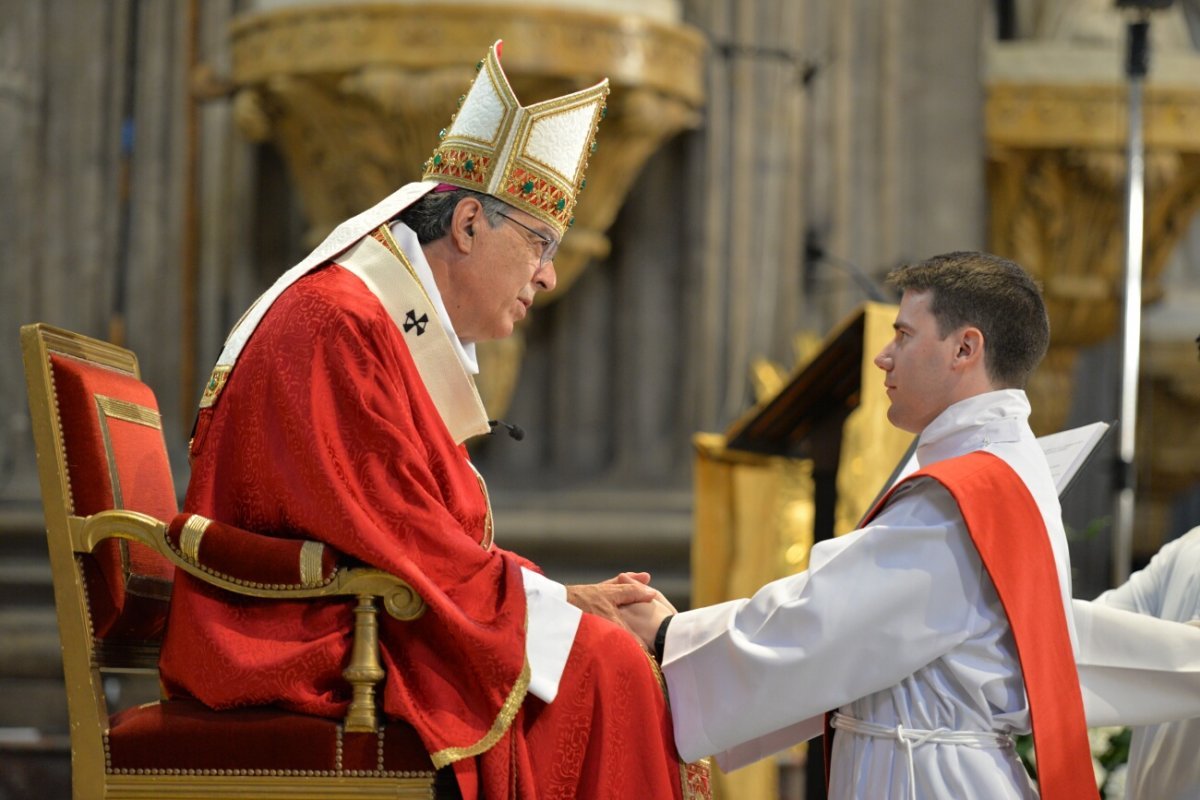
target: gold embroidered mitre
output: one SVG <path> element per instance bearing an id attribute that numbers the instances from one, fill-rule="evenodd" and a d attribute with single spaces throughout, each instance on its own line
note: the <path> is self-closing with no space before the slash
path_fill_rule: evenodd
<path id="1" fill-rule="evenodd" d="M 425 162 L 423 180 L 433 180 L 490 194 L 546 222 L 562 234 L 573 221 L 573 209 L 583 182 L 589 156 L 594 151 L 597 126 L 604 113 L 608 87 L 607 79 L 587 89 L 525 107 L 520 105 L 500 65 L 501 41 L 497 41 L 477 67 L 478 73 L 449 126 L 440 133 L 441 141 L 431 158 Z"/>

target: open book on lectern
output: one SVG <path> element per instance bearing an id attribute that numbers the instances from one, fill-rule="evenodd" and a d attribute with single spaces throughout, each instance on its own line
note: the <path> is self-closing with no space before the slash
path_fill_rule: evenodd
<path id="1" fill-rule="evenodd" d="M 1060 499 L 1072 484 L 1083 466 L 1117 423 L 1098 421 L 1086 425 L 1036 438 L 1046 457 Z M 915 454 L 917 441 L 915 438 L 880 492 L 867 508 L 873 508 L 888 490 L 897 482 L 918 469 Z"/>
<path id="2" fill-rule="evenodd" d="M 1064 495 L 1073 482 L 1083 466 L 1090 458 L 1099 444 L 1104 440 L 1116 423 L 1110 423 L 1101 421 L 1057 433 L 1039 437 L 1037 440 L 1046 456 L 1060 498 Z"/>

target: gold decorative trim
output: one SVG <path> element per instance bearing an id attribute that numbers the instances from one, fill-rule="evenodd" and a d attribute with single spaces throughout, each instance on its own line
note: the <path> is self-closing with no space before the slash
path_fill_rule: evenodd
<path id="1" fill-rule="evenodd" d="M 490 550 L 492 546 L 494 538 L 494 522 L 492 505 L 490 501 L 490 496 L 484 478 L 472 462 L 468 460 L 468 465 L 474 473 L 484 498 L 486 507 L 486 513 L 483 537 L 480 542 L 481 547 L 485 550 Z"/>
<path id="2" fill-rule="evenodd" d="M 133 352 L 109 343 L 94 339 L 69 331 L 38 322 L 37 327 L 39 336 L 44 345 L 48 355 L 60 355 L 118 371 L 140 380 L 140 372 L 136 356 Z"/>
<path id="3" fill-rule="evenodd" d="M 293 583 L 279 584 L 244 580 L 216 570 L 198 561 L 198 556 L 184 552 L 184 536 L 187 532 L 187 526 L 199 515 L 192 515 L 193 519 L 185 524 L 185 528 L 181 533 L 178 545 L 168 538 L 164 541 L 168 548 L 192 568 L 234 586 L 255 590 L 270 591 L 306 589 L 316 589 L 333 584 L 337 579 L 339 571 L 336 567 L 327 579 L 319 577 L 310 584 Z M 199 538 L 196 538 L 195 545 L 198 552 Z M 197 532 L 202 535 L 203 529 Z M 209 521 L 205 520 L 205 527 Z"/>
<path id="4" fill-rule="evenodd" d="M 365 776 L 365 779 L 353 776 L 260 776 L 112 775 L 106 777 L 103 797 L 107 800 L 159 800 L 166 796 L 178 800 L 209 800 L 214 797 L 236 798 L 289 798 L 293 800 L 367 800 L 373 798 L 392 800 L 430 800 L 433 796 L 433 774 L 412 773 L 395 776 Z"/>
<path id="5" fill-rule="evenodd" d="M 95 395 L 98 406 L 108 417 L 146 426 L 162 431 L 161 415 L 154 409 L 127 401 L 102 395 Z"/>
<path id="6" fill-rule="evenodd" d="M 97 408 L 97 416 L 107 463 L 114 509 L 125 509 L 123 494 L 113 446 L 109 418 L 147 427 L 162 433 L 161 416 L 154 409 L 128 401 L 95 393 L 94 398 Z M 126 591 L 135 595 L 165 601 L 171 598 L 172 585 L 170 580 L 134 573 L 129 553 L 127 541 L 119 541 L 118 548 Z M 165 442 L 163 442 L 165 460 Z"/>
<path id="7" fill-rule="evenodd" d="M 530 669 L 527 660 L 518 678 L 500 710 L 488 733 L 472 746 L 446 748 L 431 754 L 431 760 L 435 768 L 439 769 L 464 758 L 471 757 L 487 751 L 497 743 L 511 725 L 527 693 L 530 676 Z"/>
<path id="8" fill-rule="evenodd" d="M 307 586 L 320 584 L 322 577 L 322 559 L 325 547 L 322 543 L 314 541 L 304 541 L 301 547 L 299 557 L 299 578 L 301 585 Z"/>
<path id="9" fill-rule="evenodd" d="M 378 228 L 375 233 L 375 238 L 383 244 L 400 262 L 410 275 L 430 306 L 434 305 L 414 267 L 395 239 L 391 232 L 389 224 L 385 223 Z"/>
<path id="10" fill-rule="evenodd" d="M 433 780 L 436 772 L 421 770 L 383 770 L 382 732 L 379 737 L 377 769 L 368 770 L 348 770 L 343 768 L 343 728 L 338 724 L 335 734 L 335 768 L 330 770 L 290 769 L 222 769 L 200 768 L 196 769 L 174 768 L 113 768 L 109 732 L 104 731 L 102 738 L 106 775 L 115 776 L 159 776 L 238 777 L 368 778 L 413 779 Z"/>
<path id="11" fill-rule="evenodd" d="M 199 563 L 199 550 L 202 539 L 212 520 L 193 513 L 184 524 L 180 533 L 179 542 L 179 548 L 183 557 L 193 562 Z"/>
<path id="12" fill-rule="evenodd" d="M 206 385 L 199 404 L 199 409 L 208 408 L 215 404 L 228 379 L 232 369 L 232 365 L 219 365 L 214 368 Z"/>
<path id="13" fill-rule="evenodd" d="M 115 640 L 99 639 L 93 638 L 92 657 L 92 665 L 97 668 L 110 668 L 118 666 L 127 669 L 132 668 L 156 671 L 159 660 L 160 648 L 157 643 L 153 644 Z"/>
<path id="14" fill-rule="evenodd" d="M 61 479 L 65 509 L 68 514 L 74 514 L 74 498 L 66 466 L 68 462 L 66 453 L 65 436 L 62 426 L 62 417 L 54 375 L 52 353 L 45 352 L 46 386 L 52 411 L 51 421 L 54 431 L 54 439 L 57 444 L 58 463 L 63 466 L 61 474 L 57 476 Z M 44 338 L 46 331 L 41 331 Z"/>
<path id="15" fill-rule="evenodd" d="M 706 757 L 692 762 L 677 761 L 683 800 L 711 800 L 711 760 Z M 649 653 L 645 653 L 649 666 L 663 694 L 668 714 L 670 713 L 670 698 L 666 681 L 659 664 Z"/>
<path id="16" fill-rule="evenodd" d="M 391 777 L 410 778 L 427 777 L 432 779 L 436 773 L 417 770 L 278 770 L 243 769 L 236 770 L 151 768 L 139 769 L 110 768 L 107 775 L 171 775 L 218 776 L 253 776 L 274 777 L 299 776 L 312 777 Z"/>
<path id="17" fill-rule="evenodd" d="M 123 400 L 102 395 L 94 395 L 97 408 L 98 421 L 108 466 L 109 476 L 113 498 L 114 508 L 125 508 L 108 419 L 111 418 L 146 426 L 161 432 L 161 416 L 153 409 Z"/>
<path id="18" fill-rule="evenodd" d="M 95 629 L 91 609 L 92 607 L 88 589 L 84 559 L 84 554 L 76 552 L 72 554 L 76 580 L 82 602 L 82 610 L 87 633 L 89 659 L 93 664 L 97 660 L 95 643 L 96 645 Z"/>

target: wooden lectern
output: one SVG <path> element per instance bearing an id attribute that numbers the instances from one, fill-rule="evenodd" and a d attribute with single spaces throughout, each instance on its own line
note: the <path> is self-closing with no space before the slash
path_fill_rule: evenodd
<path id="1" fill-rule="evenodd" d="M 805 568 L 811 544 L 852 530 L 871 504 L 912 441 L 912 436 L 891 426 L 885 415 L 889 404 L 881 373 L 872 360 L 891 338 L 896 306 L 867 302 L 829 333 L 816 355 L 796 369 L 778 392 L 761 400 L 723 434 L 696 434 L 695 514 L 692 556 L 692 604 L 697 607 L 749 595 L 766 583 Z M 779 797 L 777 760 L 768 759 L 725 776 L 714 773 L 715 792 L 726 800 L 766 800 Z M 806 799 L 825 797 L 823 754 L 819 739 L 809 743 Z"/>

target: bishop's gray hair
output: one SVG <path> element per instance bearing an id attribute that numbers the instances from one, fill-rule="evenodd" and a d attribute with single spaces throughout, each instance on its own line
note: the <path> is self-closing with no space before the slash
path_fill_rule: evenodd
<path id="1" fill-rule="evenodd" d="M 500 217 L 508 205 L 499 199 L 489 195 L 461 188 L 446 192 L 431 191 L 400 213 L 399 218 L 402 222 L 414 231 L 420 244 L 424 245 L 444 237 L 449 231 L 454 212 L 460 201 L 469 197 L 474 198 L 481 203 L 485 217 L 492 228 L 500 224 Z"/>

